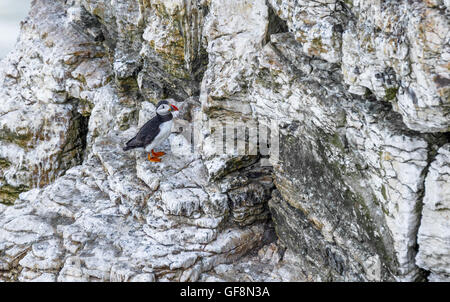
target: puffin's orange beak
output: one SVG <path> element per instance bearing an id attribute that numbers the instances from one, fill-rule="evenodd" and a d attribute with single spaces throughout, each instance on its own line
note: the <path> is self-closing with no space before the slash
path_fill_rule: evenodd
<path id="1" fill-rule="evenodd" d="M 176 106 L 171 104 L 170 106 L 171 106 L 174 111 L 178 111 L 179 110 Z"/>

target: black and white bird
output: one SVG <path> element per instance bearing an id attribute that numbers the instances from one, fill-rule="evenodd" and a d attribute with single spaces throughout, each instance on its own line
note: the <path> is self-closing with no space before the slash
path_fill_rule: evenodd
<path id="1" fill-rule="evenodd" d="M 143 127 L 138 131 L 137 135 L 127 142 L 125 147 L 122 149 L 125 151 L 137 148 L 143 148 L 148 154 L 148 160 L 152 162 L 159 162 L 162 160 L 158 157 L 165 155 L 165 152 L 155 152 L 154 149 L 170 136 L 173 120 L 173 116 L 171 111 L 178 111 L 177 107 L 162 99 L 156 106 L 156 115 L 142 126 Z"/>

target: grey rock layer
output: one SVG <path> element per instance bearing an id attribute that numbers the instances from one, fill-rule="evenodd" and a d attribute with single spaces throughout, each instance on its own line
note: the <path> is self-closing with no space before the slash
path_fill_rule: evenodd
<path id="1" fill-rule="evenodd" d="M 446 144 L 439 149 L 437 154 L 431 164 L 425 180 L 425 186 L 424 205 L 422 213 L 422 223 L 419 229 L 418 237 L 419 251 L 416 258 L 418 264 L 431 272 L 429 279 L 435 281 L 450 281 L 450 275 L 449 265 L 450 261 L 450 170 L 450 145 Z"/>

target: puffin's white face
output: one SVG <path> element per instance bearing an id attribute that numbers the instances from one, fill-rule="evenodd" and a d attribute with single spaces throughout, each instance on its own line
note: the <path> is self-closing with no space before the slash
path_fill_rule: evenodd
<path id="1" fill-rule="evenodd" d="M 161 104 L 156 110 L 156 112 L 160 115 L 168 115 L 172 109 L 170 105 L 166 104 Z"/>
<path id="2" fill-rule="evenodd" d="M 156 112 L 160 115 L 165 116 L 163 115 L 167 115 L 172 111 L 178 111 L 178 108 L 175 106 L 171 104 L 162 104 L 157 107 Z"/>

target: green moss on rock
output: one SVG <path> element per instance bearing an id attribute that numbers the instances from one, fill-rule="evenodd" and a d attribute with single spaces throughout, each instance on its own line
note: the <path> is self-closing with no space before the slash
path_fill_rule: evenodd
<path id="1" fill-rule="evenodd" d="M 0 203 L 7 204 L 13 204 L 15 200 L 19 197 L 20 193 L 27 191 L 29 188 L 25 186 L 14 187 L 10 185 L 5 185 L 0 188 Z"/>

